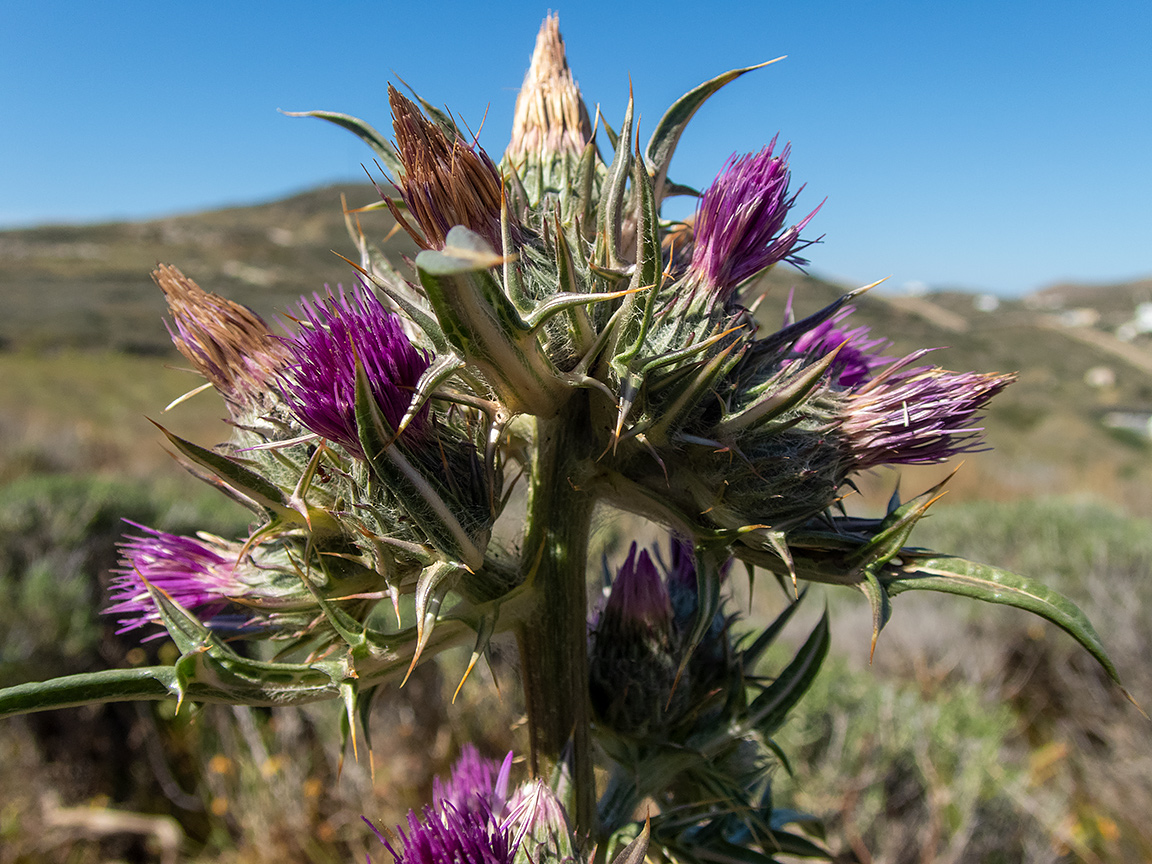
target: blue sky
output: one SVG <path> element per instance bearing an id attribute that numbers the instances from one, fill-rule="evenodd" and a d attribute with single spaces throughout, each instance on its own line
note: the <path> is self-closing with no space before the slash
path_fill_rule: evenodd
<path id="1" fill-rule="evenodd" d="M 828 201 L 809 228 L 825 242 L 810 249 L 813 272 L 860 284 L 887 276 L 895 289 L 915 282 L 1016 295 L 1061 280 L 1102 282 L 1152 275 L 1152 2 L 1128 2 L 852 2 L 664 3 L 594 1 L 557 6 L 571 64 L 586 99 L 618 126 L 632 79 L 644 140 L 668 105 L 683 92 L 720 72 L 787 54 L 787 59 L 726 86 L 697 116 L 683 139 L 671 172 L 676 181 L 704 187 L 730 153 L 757 150 L 776 134 L 792 142 L 793 187 L 806 183 L 798 208 Z M 488 111 L 480 140 L 495 158 L 506 146 L 513 106 L 546 5 L 534 3 L 230 2 L 4 0 L 0 25 L 0 226 L 136 219 L 271 199 L 324 182 L 361 177 L 372 154 L 351 135 L 319 121 L 287 118 L 276 110 L 328 109 L 351 113 L 389 130 L 385 82 L 401 76 L 422 95 L 477 128 Z"/>

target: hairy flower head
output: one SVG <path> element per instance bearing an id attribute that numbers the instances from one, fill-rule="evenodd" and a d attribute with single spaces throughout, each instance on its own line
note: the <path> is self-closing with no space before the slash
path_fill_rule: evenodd
<path id="1" fill-rule="evenodd" d="M 885 464 L 923 464 L 940 462 L 962 453 L 981 449 L 981 428 L 977 414 L 997 394 L 1016 379 L 1013 374 L 957 373 L 930 366 L 906 368 L 927 352 L 919 351 L 893 364 L 878 375 L 849 393 L 841 427 L 858 470 Z"/>
<path id="2" fill-rule="evenodd" d="M 588 112 L 567 62 L 563 40 L 560 34 L 558 15 L 548 15 L 538 34 L 530 66 L 516 101 L 511 138 L 505 155 L 515 163 L 534 158 L 541 161 L 555 154 L 580 155 L 591 136 L 591 125 Z"/>
<path id="3" fill-rule="evenodd" d="M 694 246 L 689 272 L 724 299 L 748 278 L 784 259 L 800 267 L 808 263 L 796 253 L 811 243 L 800 240 L 800 233 L 815 214 L 816 210 L 792 227 L 783 227 L 799 192 L 789 197 L 790 172 L 786 164 L 791 149 L 787 144 L 778 155 L 773 155 L 776 138 L 760 152 L 729 159 L 699 202 L 693 224 Z"/>
<path id="4" fill-rule="evenodd" d="M 637 555 L 637 546 L 633 542 L 626 560 L 613 581 L 608 599 L 594 626 L 589 643 L 589 682 L 591 703 L 602 723 L 620 734 L 643 737 L 661 729 L 666 718 L 669 699 L 672 694 L 678 661 L 674 654 L 671 601 L 667 589 L 646 549 Z"/>
<path id="5" fill-rule="evenodd" d="M 390 427 L 397 428 L 409 406 L 417 382 L 429 364 L 429 358 L 409 341 L 397 316 L 389 312 L 372 292 L 361 287 L 350 296 L 341 290 L 338 296 L 316 294 L 313 301 L 302 299 L 300 306 L 300 328 L 296 335 L 282 340 L 291 360 L 280 375 L 282 394 L 303 427 L 340 445 L 357 456 L 363 456 L 355 417 L 356 361 L 363 365 L 374 398 Z M 402 434 L 409 440 L 419 439 L 428 425 L 426 408 L 414 417 Z"/>
<path id="6" fill-rule="evenodd" d="M 508 785 L 513 753 L 509 752 L 502 763 L 483 757 L 472 743 L 465 743 L 447 781 L 443 781 L 438 777 L 433 779 L 433 802 L 435 806 L 449 805 L 460 811 L 478 809 L 483 805 L 491 813 L 500 814 L 508 797 Z"/>
<path id="7" fill-rule="evenodd" d="M 598 627 L 629 629 L 635 628 L 659 632 L 668 630 L 672 615 L 668 591 L 647 550 L 641 550 L 637 556 L 637 544 L 633 543 L 626 559 L 613 582 L 607 602 L 601 615 Z"/>
<path id="8" fill-rule="evenodd" d="M 232 408 L 242 409 L 262 405 L 272 391 L 269 384 L 288 361 L 289 353 L 260 317 L 246 307 L 204 290 L 175 267 L 161 264 L 153 273 L 153 278 L 166 297 L 174 326 L 169 328 L 175 346 L 224 397 Z"/>
<path id="9" fill-rule="evenodd" d="M 481 235 L 494 250 L 502 248 L 500 219 L 502 196 L 502 183 L 498 169 L 478 143 L 467 143 L 458 134 L 452 136 L 422 113 L 415 104 L 389 85 L 389 98 L 393 115 L 397 151 L 404 168 L 404 174 L 396 181 L 409 214 L 416 220 L 420 230 L 415 230 L 400 211 L 385 198 L 398 222 L 422 248 L 442 249 L 447 233 L 454 226 L 461 225 Z"/>
<path id="10" fill-rule="evenodd" d="M 153 623 L 161 623 L 160 616 L 145 586 L 145 582 L 169 595 L 178 604 L 208 621 L 225 609 L 233 598 L 246 595 L 251 590 L 242 577 L 247 566 L 239 561 L 240 547 L 212 536 L 190 537 L 171 534 L 129 522 L 143 534 L 128 537 L 120 543 L 121 565 L 115 572 L 110 587 L 111 604 L 104 613 L 119 616 L 120 634 Z"/>
<path id="11" fill-rule="evenodd" d="M 408 830 L 399 827 L 395 843 L 377 832 L 378 837 L 395 859 L 396 864 L 513 864 L 516 853 L 516 847 L 509 828 L 499 824 L 486 805 L 473 809 L 461 810 L 447 803 L 439 806 L 425 806 L 421 816 L 410 810 L 408 817 Z"/>

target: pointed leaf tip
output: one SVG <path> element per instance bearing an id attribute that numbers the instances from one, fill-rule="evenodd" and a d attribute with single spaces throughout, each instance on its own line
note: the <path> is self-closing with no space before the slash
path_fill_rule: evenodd
<path id="1" fill-rule="evenodd" d="M 907 556 L 908 560 L 899 570 L 883 577 L 883 586 L 891 597 L 906 590 L 930 590 L 959 595 L 987 602 L 1011 606 L 1032 612 L 1058 626 L 1071 636 L 1096 659 L 1114 682 L 1120 686 L 1119 674 L 1107 653 L 1099 636 L 1085 614 L 1069 599 L 1038 581 L 992 566 L 954 557 L 921 553 Z"/>

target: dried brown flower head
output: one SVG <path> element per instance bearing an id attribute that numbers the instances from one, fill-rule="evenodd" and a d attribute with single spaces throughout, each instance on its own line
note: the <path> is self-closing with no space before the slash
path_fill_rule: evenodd
<path id="1" fill-rule="evenodd" d="M 404 168 L 404 175 L 398 179 L 398 187 L 409 214 L 419 226 L 418 231 L 390 201 L 389 206 L 397 220 L 422 248 L 442 249 L 448 232 L 454 225 L 462 225 L 481 235 L 498 251 L 501 247 L 500 218 L 502 194 L 502 184 L 499 171 L 483 149 L 476 143 L 467 143 L 459 135 L 449 136 L 443 128 L 425 116 L 416 105 L 389 85 L 389 98 L 393 116 L 397 151 Z"/>

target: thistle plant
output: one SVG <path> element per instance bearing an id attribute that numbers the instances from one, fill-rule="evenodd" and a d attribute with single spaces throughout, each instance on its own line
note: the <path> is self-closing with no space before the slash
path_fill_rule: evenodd
<path id="1" fill-rule="evenodd" d="M 703 194 L 671 181 L 669 168 L 680 134 L 706 98 L 759 66 L 729 71 L 691 90 L 669 109 L 641 150 L 631 100 L 618 126 L 588 110 L 567 64 L 555 17 L 541 29 L 516 110 L 511 142 L 498 163 L 445 112 L 390 87 L 393 139 L 348 114 L 306 112 L 358 134 L 387 174 L 378 184 L 382 202 L 421 250 L 412 262 L 389 262 L 353 224 L 352 288 L 315 294 L 273 326 L 166 265 L 154 274 L 170 305 L 174 344 L 227 402 L 233 438 L 212 448 L 163 432 L 185 466 L 252 510 L 252 531 L 243 538 L 179 537 L 133 525 L 106 610 L 126 632 L 170 636 L 181 654 L 172 666 L 110 671 L 18 686 L 0 692 L 0 713 L 11 714 L 97 701 L 154 699 L 276 706 L 340 698 L 351 736 L 382 685 L 400 686 L 414 667 L 453 647 L 471 651 L 469 673 L 501 633 L 518 645 L 533 780 L 509 797 L 507 769 L 477 764 L 437 790 L 436 803 L 385 842 L 403 862 L 536 860 L 655 854 L 686 862 L 820 852 L 772 808 L 770 774 L 784 757 L 771 738 L 818 670 L 829 643 L 825 615 L 784 668 L 765 669 L 761 660 L 803 597 L 801 581 L 840 585 L 864 592 L 874 611 L 873 649 L 897 594 L 920 588 L 1031 610 L 1067 631 L 1116 677 L 1093 626 L 1068 600 L 1027 578 L 911 545 L 909 535 L 939 490 L 891 503 L 883 518 L 849 517 L 839 503 L 857 475 L 877 466 L 934 463 L 981 448 L 979 413 L 1015 376 L 943 370 L 927 362 L 927 350 L 891 358 L 885 337 L 848 323 L 856 290 L 810 316 L 768 328 L 748 306 L 747 289 L 768 267 L 805 264 L 820 204 L 800 206 L 784 145 L 730 158 Z M 607 599 L 590 605 L 590 525 L 597 506 L 631 513 L 665 527 L 672 545 L 632 551 L 606 568 Z M 791 602 L 777 620 L 758 629 L 742 624 L 726 599 L 731 584 L 755 567 L 774 575 Z M 683 223 L 661 217 L 666 198 L 697 195 L 696 217 Z M 528 501 L 513 533 L 494 529 L 520 484 Z M 235 651 L 234 640 L 270 643 L 274 652 Z"/>

